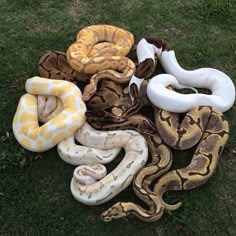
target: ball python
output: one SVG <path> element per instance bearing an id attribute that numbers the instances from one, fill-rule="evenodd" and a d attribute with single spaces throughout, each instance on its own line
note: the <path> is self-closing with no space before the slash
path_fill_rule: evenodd
<path id="1" fill-rule="evenodd" d="M 128 54 L 134 42 L 134 38 L 131 33 L 121 28 L 115 26 L 107 25 L 93 25 L 84 28 L 79 31 L 77 35 L 76 40 L 67 50 L 67 59 L 72 68 L 82 73 L 93 75 L 90 79 L 90 83 L 85 87 L 83 94 L 83 100 L 86 101 L 95 93 L 97 89 L 97 85 L 98 81 L 104 78 L 108 78 L 120 83 L 125 83 L 129 81 L 135 70 L 135 66 L 133 62 L 125 56 Z M 89 53 L 93 46 L 101 42 L 109 42 L 113 44 L 108 47 L 98 51 L 98 55 L 93 56 L 89 56 Z"/>
<path id="2" fill-rule="evenodd" d="M 140 170 L 135 176 L 133 182 L 133 188 L 135 193 L 140 199 L 146 203 L 149 208 L 148 211 L 139 205 L 132 202 L 119 202 L 114 205 L 109 209 L 101 214 L 102 220 L 106 222 L 119 218 L 126 217 L 130 214 L 135 216 L 144 221 L 152 222 L 160 219 L 164 212 L 164 208 L 161 203 L 157 195 L 151 190 L 150 185 L 154 180 L 168 171 L 171 166 L 172 162 L 172 156 L 171 152 L 167 146 L 163 144 L 158 134 L 156 134 L 153 136 L 145 135 L 148 145 L 151 156 L 151 162 Z"/>
<path id="3" fill-rule="evenodd" d="M 22 96 L 19 102 L 12 124 L 13 132 L 18 142 L 25 148 L 32 151 L 39 152 L 50 149 L 61 141 L 74 133 L 85 121 L 86 117 L 85 118 L 86 107 L 81 98 L 81 93 L 78 87 L 71 83 L 66 81 L 46 79 L 36 76 L 27 80 L 25 84 L 25 89 L 28 93 Z M 52 119 L 43 125 L 39 127 L 37 112 L 37 95 L 47 95 L 58 96 L 62 102 L 64 108 L 62 112 Z"/>
<path id="4" fill-rule="evenodd" d="M 41 77 L 52 79 L 61 80 L 65 80 L 71 82 L 75 84 L 78 82 L 76 81 L 82 81 L 89 82 L 89 76 L 83 73 L 81 73 L 71 68 L 71 67 L 68 62 L 66 57 L 66 53 L 58 51 L 48 51 L 40 57 L 38 64 L 38 70 Z"/>
<path id="5" fill-rule="evenodd" d="M 38 65 L 38 70 L 41 77 L 52 79 L 60 79 L 68 81 L 76 84 L 78 81 L 83 82 L 89 82 L 89 75 L 84 74 L 76 71 L 72 69 L 67 60 L 66 53 L 58 51 L 50 51 L 41 56 Z M 101 83 L 101 88 L 86 102 L 86 106 L 90 109 L 105 109 L 109 107 L 114 104 L 119 97 L 122 92 L 122 86 L 118 83 L 114 81 L 107 79 L 103 79 Z M 49 120 L 48 116 L 53 116 L 54 110 L 57 109 L 57 105 L 60 106 L 59 102 L 55 97 L 51 96 L 39 96 L 39 102 L 41 105 L 38 111 L 39 117 L 41 121 Z M 98 52 L 110 45 L 107 43 L 97 43 L 92 49 L 89 54 L 89 56 L 93 56 L 98 55 Z"/>
<path id="6" fill-rule="evenodd" d="M 128 89 L 124 89 L 122 97 L 112 106 L 107 111 L 103 110 L 94 110 L 86 112 L 87 120 L 93 128 L 101 130 L 113 130 L 120 129 L 118 130 L 127 129 L 133 129 L 143 134 L 147 134 L 152 135 L 156 133 L 156 128 L 152 120 L 147 117 L 143 115 L 138 113 L 141 108 L 145 106 L 150 105 L 150 103 L 145 94 L 146 92 L 147 81 L 145 81 L 141 88 L 139 92 L 136 84 L 131 85 L 132 94 L 135 99 L 132 103 L 128 93 Z"/>
<path id="7" fill-rule="evenodd" d="M 203 106 L 214 106 L 222 112 L 224 112 L 231 108 L 235 100 L 235 88 L 231 79 L 224 73 L 216 69 L 210 68 L 204 68 L 193 70 L 186 70 L 181 67 L 177 61 L 174 50 L 166 50 L 165 44 L 163 47 L 158 44 L 149 43 L 144 37 L 137 46 L 137 57 L 142 59 L 148 57 L 152 57 L 156 54 L 167 74 L 161 74 L 152 78 L 149 83 L 147 89 L 147 93 L 148 97 L 153 104 L 159 108 L 173 112 L 181 113 L 189 111 L 191 108 L 202 105 Z M 170 86 L 180 88 L 184 86 L 192 88 L 206 88 L 210 90 L 212 95 L 199 93 L 195 94 L 181 94 L 174 91 L 170 91 L 165 87 Z M 130 80 L 130 84 L 135 83 L 139 86 L 140 82 L 135 78 Z"/>
<path id="8" fill-rule="evenodd" d="M 41 77 L 45 77 L 51 79 L 61 79 L 66 80 L 72 82 L 76 84 L 77 81 L 89 81 L 89 76 L 78 72 L 71 68 L 67 60 L 65 53 L 58 51 L 50 51 L 45 54 L 41 56 L 38 65 L 38 70 Z M 113 110 L 115 110 L 114 114 L 118 115 L 116 110 L 125 109 L 117 106 L 117 102 L 124 104 L 123 100 L 127 100 L 128 96 L 127 97 L 128 90 L 125 88 L 123 92 L 123 87 L 120 83 L 107 79 L 101 81 L 101 86 L 98 90 L 86 103 L 87 109 L 106 109 L 112 106 L 114 106 Z M 145 61 L 138 63 L 137 59 L 136 50 L 136 45 L 134 45 L 127 56 L 136 64 L 136 68 L 135 75 L 140 76 L 147 78 L 152 74 L 155 69 L 157 61 L 156 58 L 152 59 L 148 58 Z M 48 116 L 53 116 L 54 109 L 58 109 L 56 108 L 58 100 L 53 97 L 45 97 L 39 96 L 40 109 L 38 110 L 39 114 L 39 118 L 41 121 L 48 120 Z M 111 44 L 105 42 L 101 43 L 95 44 L 89 54 L 90 57 L 99 56 L 99 53 L 103 52 L 105 48 L 109 47 Z M 145 37 L 149 40 L 153 39 L 149 37 Z"/>
<path id="9" fill-rule="evenodd" d="M 106 169 L 101 163 L 93 163 L 86 165 L 81 165 L 75 169 L 71 183 L 71 192 L 75 199 L 87 205 L 99 205 L 111 199 L 128 186 L 131 182 L 135 173 L 145 165 L 148 157 L 148 148 L 144 137 L 136 131 L 128 130 L 120 131 L 98 131 L 92 128 L 88 123 L 85 123 L 79 130 L 75 132 L 75 137 L 85 146 L 87 146 L 102 149 L 109 149 L 117 147 L 123 147 L 125 151 L 125 155 L 123 159 L 117 167 L 113 171 L 106 175 Z"/>
<path id="10" fill-rule="evenodd" d="M 173 205 L 167 203 L 161 198 L 166 191 L 175 190 L 185 190 L 195 188 L 205 183 L 213 174 L 216 168 L 219 158 L 228 139 L 229 128 L 228 123 L 224 118 L 222 113 L 218 109 L 210 107 L 203 107 L 201 106 L 195 109 L 195 112 L 199 111 L 203 121 L 195 120 L 193 113 L 185 115 L 191 119 L 186 118 L 190 126 L 182 128 L 182 134 L 190 132 L 189 143 L 192 139 L 195 144 L 195 138 L 191 129 L 195 130 L 196 134 L 200 129 L 203 133 L 200 142 L 198 143 L 192 159 L 189 165 L 183 168 L 169 171 L 170 172 L 165 173 L 158 179 L 156 179 L 159 175 L 160 170 L 158 166 L 160 164 L 159 160 L 165 160 L 159 158 L 155 159 L 148 165 L 139 171 L 134 180 L 133 185 L 135 193 L 151 208 L 147 211 L 135 203 L 129 202 L 118 202 L 109 209 L 101 214 L 102 220 L 107 221 L 124 217 L 132 214 L 145 221 L 154 221 L 160 219 L 165 209 L 166 210 L 174 210 L 180 207 L 182 203 L 180 202 Z M 163 122 L 169 123 L 171 119 L 171 112 L 168 118 L 165 114 Z M 173 131 L 177 131 L 175 127 L 169 126 L 169 130 L 173 129 Z M 152 191 L 150 189 L 150 183 L 154 186 Z M 168 161 L 166 166 L 164 164 L 164 168 L 168 166 Z M 208 118 L 206 118 L 206 113 L 208 113 Z M 165 155 L 167 151 L 168 150 L 164 150 Z M 168 154 L 166 159 L 169 160 Z"/>
<path id="11" fill-rule="evenodd" d="M 148 36 L 143 38 L 137 43 L 135 52 L 137 59 L 137 68 L 134 74 L 131 78 L 129 82 L 129 89 L 131 88 L 130 87 L 133 83 L 137 85 L 138 89 L 140 89 L 140 87 L 144 80 L 151 77 L 156 68 L 157 62 L 157 55 L 159 55 L 161 51 L 161 50 L 166 51 L 172 50 L 172 46 L 166 41 L 163 39 Z M 130 95 L 132 102 L 134 98 L 133 97 L 131 93 Z M 155 45 L 155 50 L 157 51 L 154 51 L 154 46 L 152 45 Z"/>
<path id="12" fill-rule="evenodd" d="M 60 80 L 65 80 L 76 84 L 78 80 L 89 81 L 89 76 L 78 72 L 72 69 L 67 61 L 66 54 L 62 52 L 58 51 L 48 51 L 40 57 L 38 65 L 38 70 L 41 77 L 46 78 Z M 57 115 L 60 110 L 62 110 L 61 104 L 59 100 L 54 96 L 46 96 L 38 95 L 38 102 L 39 103 L 38 110 L 39 121 L 45 122 L 49 120 L 53 117 Z"/>
<path id="13" fill-rule="evenodd" d="M 86 146 L 79 145 L 74 141 L 80 142 L 80 137 L 73 135 L 72 135 L 60 142 L 57 146 L 58 153 L 61 158 L 61 159 L 70 164 L 75 165 L 80 165 L 97 163 L 104 164 L 108 163 L 115 159 L 115 158 L 119 153 L 122 149 L 120 147 L 109 149 L 104 149 L 90 147 Z"/>
<path id="14" fill-rule="evenodd" d="M 38 120 L 43 123 L 45 123 L 47 122 L 58 115 L 63 111 L 64 107 L 62 102 L 59 97 L 42 95 L 37 95 L 37 106 Z"/>

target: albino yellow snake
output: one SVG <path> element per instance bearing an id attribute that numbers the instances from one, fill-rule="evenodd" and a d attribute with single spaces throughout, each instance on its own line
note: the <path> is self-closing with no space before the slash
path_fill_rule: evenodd
<path id="1" fill-rule="evenodd" d="M 81 98 L 81 92 L 77 86 L 67 81 L 45 79 L 37 76 L 26 80 L 25 88 L 28 93 L 22 96 L 19 102 L 13 121 L 13 125 L 12 125 L 14 134 L 18 142 L 25 148 L 32 151 L 39 152 L 47 150 L 51 148 L 75 132 L 85 121 L 85 116 L 86 108 L 84 103 Z M 38 123 L 37 104 L 37 95 L 50 95 L 59 97 L 63 105 L 64 109 L 55 117 L 40 127 Z"/>

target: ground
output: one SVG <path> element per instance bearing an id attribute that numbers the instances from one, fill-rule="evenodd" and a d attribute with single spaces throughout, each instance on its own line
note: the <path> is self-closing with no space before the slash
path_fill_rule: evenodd
<path id="1" fill-rule="evenodd" d="M 17 235 L 21 233 L 32 235 L 38 233 L 80 235 L 210 235 L 236 235 L 236 187 L 236 163 L 235 159 L 236 151 L 236 126 L 235 122 L 236 112 L 236 106 L 224 114 L 230 123 L 230 137 L 222 156 L 215 174 L 208 183 L 194 190 L 189 191 L 168 193 L 166 197 L 171 201 L 183 200 L 183 206 L 169 215 L 167 211 L 159 222 L 145 223 L 133 218 L 106 223 L 101 221 L 100 214 L 114 203 L 120 200 L 138 201 L 130 187 L 108 203 L 95 207 L 88 207 L 76 202 L 71 195 L 69 187 L 74 167 L 67 164 L 60 160 L 55 148 L 43 153 L 33 153 L 25 150 L 17 143 L 12 132 L 11 124 L 20 97 L 24 92 L 24 84 L 26 79 L 38 74 L 37 69 L 37 63 L 41 55 L 50 50 L 65 51 L 74 40 L 78 30 L 88 25 L 103 23 L 115 25 L 125 28 L 133 33 L 136 39 L 146 35 L 164 38 L 173 45 L 180 64 L 187 69 L 206 67 L 212 67 L 226 72 L 236 83 L 236 8 L 233 4 L 234 0 L 193 0 L 189 1 L 179 0 L 139 0 L 121 1 L 76 0 L 72 1 L 34 0 L 9 1 L 0 0 L 1 7 L 0 22 L 0 51 L 1 55 L 0 66 L 0 104 L 1 110 L 0 121 L 0 139 L 1 143 L 0 156 L 0 235 Z M 190 151 L 174 153 L 175 162 L 191 159 Z"/>

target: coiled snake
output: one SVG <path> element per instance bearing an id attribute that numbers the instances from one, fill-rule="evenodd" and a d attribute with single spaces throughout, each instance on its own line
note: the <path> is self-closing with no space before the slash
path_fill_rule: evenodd
<path id="1" fill-rule="evenodd" d="M 90 79 L 90 83 L 85 87 L 83 95 L 83 100 L 87 101 L 96 91 L 98 81 L 104 78 L 108 78 L 120 83 L 125 83 L 129 81 L 135 70 L 135 66 L 133 62 L 125 56 L 128 54 L 134 42 L 133 35 L 129 32 L 121 28 L 115 26 L 107 25 L 94 25 L 81 29 L 78 33 L 76 38 L 76 42 L 69 46 L 67 53 L 67 59 L 72 68 L 76 70 L 85 74 L 94 74 Z M 96 52 L 98 53 L 90 57 L 89 54 L 90 50 L 97 44 L 105 41 L 113 44 L 107 47 Z"/>
<path id="2" fill-rule="evenodd" d="M 135 173 L 145 165 L 148 157 L 148 150 L 146 142 L 143 136 L 137 132 L 129 130 L 119 131 L 99 131 L 95 130 L 86 122 L 75 134 L 76 139 L 86 146 L 101 149 L 119 148 L 123 147 L 125 151 L 125 155 L 123 159 L 117 167 L 113 171 L 106 175 L 106 167 L 99 163 L 106 162 L 106 160 L 96 161 L 97 162 L 86 165 L 81 165 L 75 169 L 71 183 L 71 190 L 72 194 L 78 201 L 88 205 L 99 205 L 111 199 L 128 186 L 131 182 Z M 70 149 L 72 146 L 66 146 L 64 141 L 58 148 L 60 156 L 64 156 L 63 159 L 71 159 L 71 154 L 64 155 L 62 150 Z M 73 149 L 68 151 L 69 153 L 76 154 Z"/>
<path id="3" fill-rule="evenodd" d="M 22 96 L 19 102 L 12 124 L 14 134 L 19 143 L 25 148 L 29 150 L 38 152 L 48 150 L 72 134 L 84 123 L 86 118 L 85 115 L 86 108 L 84 103 L 81 98 L 81 93 L 78 87 L 71 83 L 66 81 L 46 79 L 34 76 L 36 77 L 31 78 L 26 81 L 25 88 L 28 93 Z M 37 111 L 37 95 L 47 95 L 58 96 L 63 104 L 63 110 L 56 116 L 43 125 L 39 127 Z"/>
<path id="4" fill-rule="evenodd" d="M 193 70 L 186 70 L 181 67 L 177 61 L 174 50 L 169 47 L 166 48 L 166 44 L 160 44 L 159 41 L 150 43 L 144 38 L 142 38 L 137 46 L 137 56 L 141 62 L 146 58 L 153 58 L 156 54 L 167 74 L 160 74 L 152 78 L 149 83 L 147 89 L 147 93 L 148 97 L 153 104 L 159 108 L 173 112 L 181 113 L 189 111 L 192 108 L 198 106 L 211 106 L 215 107 L 221 111 L 224 112 L 231 108 L 235 100 L 235 88 L 231 79 L 224 73 L 216 69 L 210 68 L 204 68 Z M 195 94 L 182 94 L 167 89 L 168 85 L 176 88 L 180 88 L 184 86 L 188 87 L 203 88 L 209 89 L 212 93 L 211 95 L 199 93 Z M 135 82 L 138 87 L 144 78 L 137 79 L 134 75 L 130 81 L 130 85 Z"/>

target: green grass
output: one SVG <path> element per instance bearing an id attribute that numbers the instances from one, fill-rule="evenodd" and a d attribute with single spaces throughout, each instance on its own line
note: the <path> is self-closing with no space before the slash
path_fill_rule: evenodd
<path id="1" fill-rule="evenodd" d="M 169 201 L 183 200 L 183 206 L 178 210 L 170 214 L 166 213 L 159 221 L 152 223 L 147 223 L 131 218 L 104 224 L 100 219 L 100 214 L 114 203 L 120 200 L 138 201 L 130 187 L 108 203 L 95 207 L 88 207 L 76 202 L 71 195 L 69 187 L 74 167 L 63 162 L 57 155 L 56 148 L 40 154 L 30 152 L 22 148 L 16 141 L 13 135 L 11 126 L 13 117 L 20 97 L 24 92 L 24 83 L 26 79 L 37 74 L 37 63 L 41 55 L 48 50 L 55 50 L 66 51 L 67 47 L 72 43 L 78 30 L 90 24 L 104 23 L 116 25 L 130 30 L 137 38 L 147 35 L 162 37 L 174 45 L 177 57 L 182 67 L 190 69 L 204 67 L 214 67 L 226 72 L 235 82 L 236 74 L 236 9 L 234 5 L 235 1 L 209 0 L 193 0 L 189 1 L 179 0 L 139 0 L 121 1 L 76 0 L 72 1 L 34 0 L 9 1 L 0 0 L 1 9 L 0 20 L 0 104 L 1 108 L 0 123 L 0 235 L 9 234 L 14 235 L 22 233 L 31 235 L 40 234 L 98 235 L 232 235 L 236 235 L 236 173 L 236 161 L 234 152 L 236 145 L 236 106 L 225 114 L 230 124 L 230 137 L 215 174 L 208 183 L 201 187 L 190 191 L 168 193 L 167 197 Z M 176 166 L 180 160 L 188 160 L 192 157 L 189 152 L 174 152 Z"/>

